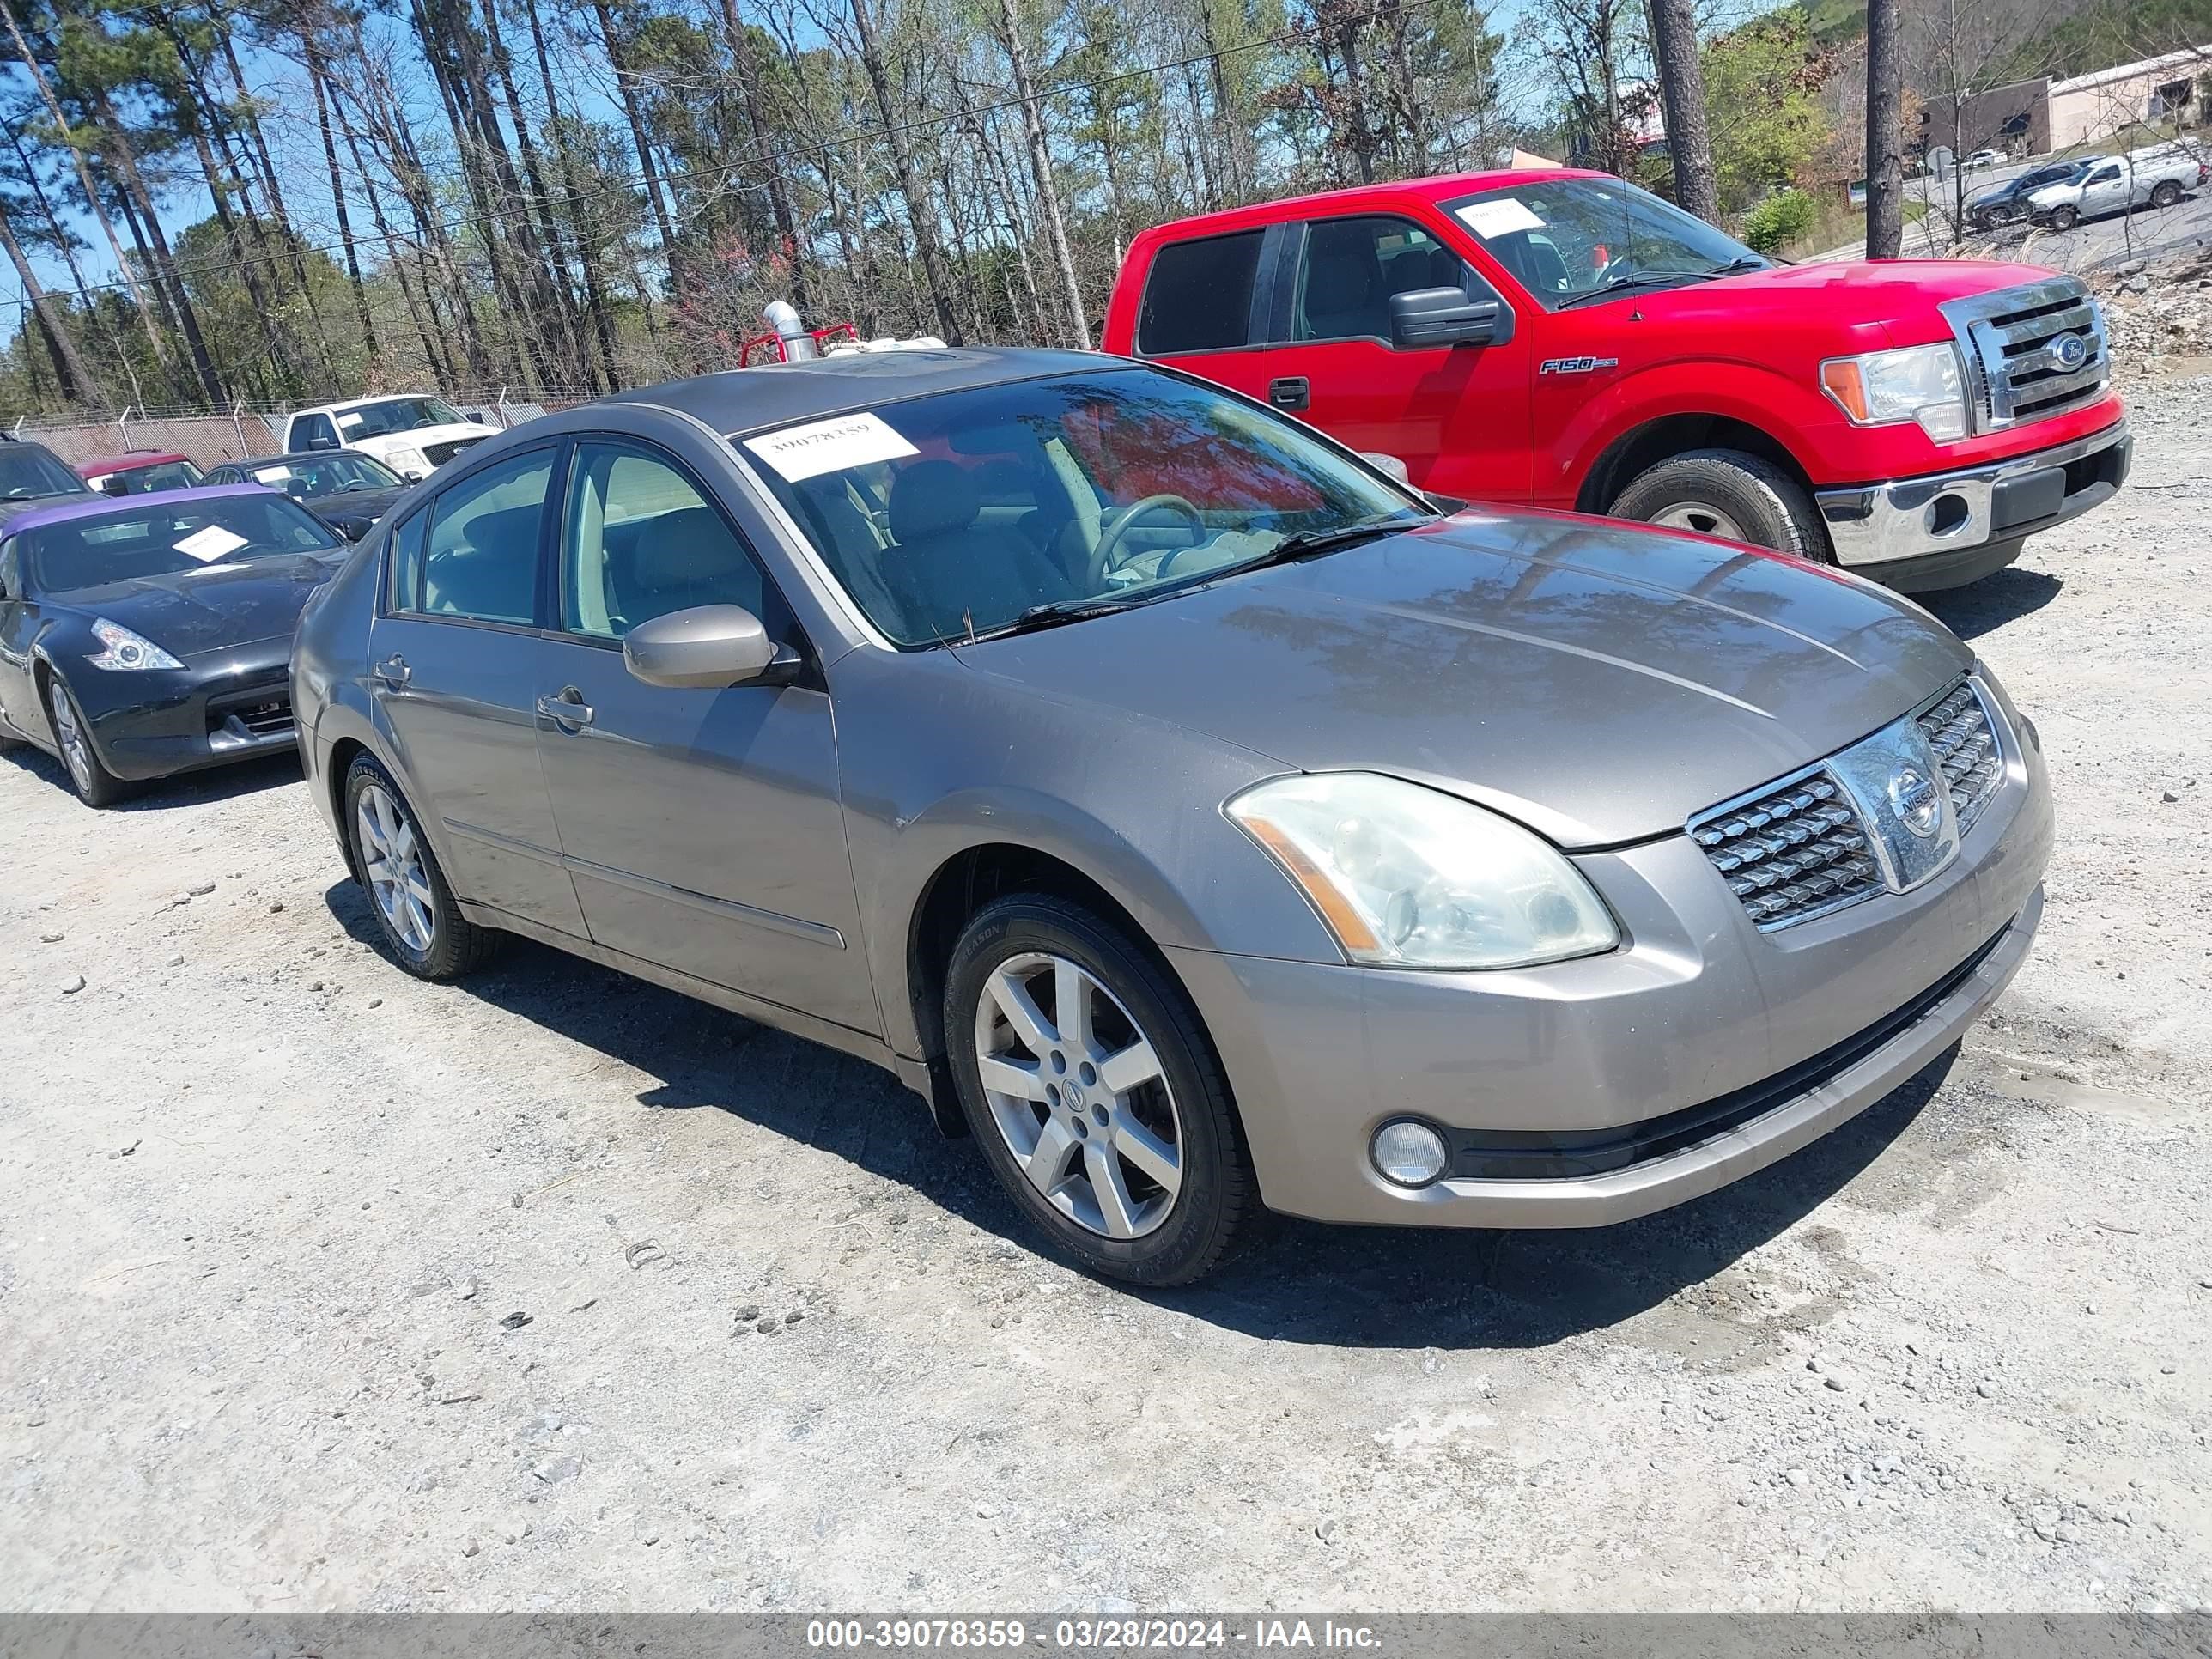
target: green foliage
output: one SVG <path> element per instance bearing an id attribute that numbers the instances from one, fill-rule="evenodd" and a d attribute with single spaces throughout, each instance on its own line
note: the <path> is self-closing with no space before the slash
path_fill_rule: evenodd
<path id="1" fill-rule="evenodd" d="M 1760 253 L 1771 253 L 1803 238 L 1812 228 L 1817 210 L 1813 197 L 1795 189 L 1779 191 L 1753 206 L 1741 220 L 1741 234 L 1745 243 Z"/>
<path id="2" fill-rule="evenodd" d="M 1769 191 L 1797 182 L 1829 133 L 1829 119 L 1818 93 L 1827 68 L 1827 52 L 1813 40 L 1804 13 L 1792 9 L 1771 14 L 1713 40 L 1705 49 L 1703 64 L 1720 202 L 1724 212 L 1740 212 Z"/>

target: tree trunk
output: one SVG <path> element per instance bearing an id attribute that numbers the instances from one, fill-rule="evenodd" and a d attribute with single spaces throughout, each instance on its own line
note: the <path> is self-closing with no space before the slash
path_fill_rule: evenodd
<path id="1" fill-rule="evenodd" d="M 17 21 L 11 0 L 0 0 L 0 8 L 20 58 L 30 74 L 56 130 L 57 141 L 69 150 L 90 212 L 101 228 L 117 262 L 119 275 L 131 297 L 157 362 L 166 366 L 169 357 L 167 345 L 155 320 L 147 295 L 126 254 L 92 179 L 83 152 L 70 141 L 70 127 L 44 72 Z"/>
<path id="2" fill-rule="evenodd" d="M 949 344 L 959 344 L 962 339 L 932 222 L 933 216 L 915 169 L 910 145 L 893 103 L 888 75 L 869 0 L 851 0 L 851 9 L 860 40 L 860 53 L 891 154 L 895 173 L 908 209 L 909 222 L 938 321 L 938 332 Z"/>
<path id="3" fill-rule="evenodd" d="M 106 314 L 94 306 L 86 278 L 77 259 L 72 239 L 64 231 L 52 201 L 40 181 L 18 127 L 9 127 L 10 143 L 51 240 L 58 247 L 69 271 L 82 315 L 102 332 L 118 367 L 131 383 L 132 402 L 143 403 L 135 373 L 123 342 L 110 326 Z M 96 380 L 92 383 L 93 394 L 104 398 L 104 391 Z"/>
<path id="4" fill-rule="evenodd" d="M 567 201 L 570 230 L 575 244 L 588 308 L 608 390 L 621 386 L 612 320 L 599 268 L 598 253 L 580 210 L 581 204 L 568 137 L 562 134 L 561 112 L 537 3 L 525 4 L 547 110 L 547 130 L 554 136 L 562 181 Z"/>
<path id="5" fill-rule="evenodd" d="M 380 351 L 357 254 L 336 145 L 331 129 L 329 103 L 325 92 L 326 72 L 310 37 L 307 46 L 307 68 L 338 229 L 343 246 L 348 275 L 368 356 L 367 374 L 372 383 L 378 383 L 380 369 Z"/>
<path id="6" fill-rule="evenodd" d="M 281 183 L 228 26 L 218 30 L 226 65 L 245 105 L 243 125 L 258 163 L 260 175 L 279 238 L 288 252 L 298 286 L 312 295 L 302 246 L 291 225 L 282 191 Z"/>
<path id="7" fill-rule="evenodd" d="M 520 157 L 522 178 L 518 181 L 487 90 L 482 116 L 496 165 L 509 191 L 520 194 L 521 183 L 526 181 L 530 198 L 517 222 L 533 272 L 532 286 L 559 323 L 567 348 L 563 373 L 574 372 L 570 386 L 583 386 L 592 380 L 588 344 L 580 329 L 566 262 L 561 255 L 558 234 L 550 219 L 547 195 L 523 105 L 516 89 L 510 58 L 499 28 L 496 0 L 480 0 L 490 67 L 507 110 Z"/>
<path id="8" fill-rule="evenodd" d="M 151 195 L 141 174 L 119 115 L 104 92 L 97 92 L 88 106 L 101 127 L 105 149 L 115 165 L 125 193 L 134 203 L 153 249 L 157 283 L 169 289 L 198 378 L 211 403 L 220 405 L 226 401 L 222 381 L 215 368 L 194 308 L 178 273 Z"/>
<path id="9" fill-rule="evenodd" d="M 1899 0 L 1869 0 L 1867 47 L 1867 258 L 1887 260 L 1899 256 L 1903 232 L 1903 164 L 1901 140 L 1903 77 Z"/>
<path id="10" fill-rule="evenodd" d="M 1087 313 L 1062 215 L 1042 116 L 1012 0 L 999 0 L 1001 43 L 1008 53 L 1022 111 L 1037 204 L 1059 270 L 1075 344 L 1086 349 L 1091 343 Z"/>
<path id="11" fill-rule="evenodd" d="M 736 0 L 720 0 L 721 9 L 746 108 L 749 130 L 766 175 L 772 216 L 791 265 L 792 301 L 804 318 L 809 310 L 805 257 L 782 166 L 769 155 L 774 139 L 763 107 L 763 84 L 757 57 Z"/>
<path id="12" fill-rule="evenodd" d="M 602 33 L 609 64 L 616 79 L 617 90 L 639 160 L 642 181 L 669 269 L 672 293 L 680 286 L 678 278 L 683 262 L 644 121 L 631 88 L 624 50 L 606 0 L 591 0 Z"/>
<path id="13" fill-rule="evenodd" d="M 1708 222 L 1718 223 L 1719 203 L 1692 0 L 1650 0 L 1654 48 L 1678 206 Z"/>
<path id="14" fill-rule="evenodd" d="M 23 252 L 3 204 L 0 202 L 0 240 L 41 327 L 52 356 L 64 402 L 96 403 L 101 400 L 97 382 L 82 357 L 66 324 Z"/>

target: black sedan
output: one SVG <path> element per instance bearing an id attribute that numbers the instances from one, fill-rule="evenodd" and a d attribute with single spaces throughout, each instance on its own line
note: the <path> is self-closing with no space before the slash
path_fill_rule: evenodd
<path id="1" fill-rule="evenodd" d="M 224 464 L 213 470 L 205 479 L 209 484 L 254 483 L 289 495 L 350 541 L 357 541 L 411 486 L 370 454 L 353 450 L 322 450 L 291 453 Z"/>
<path id="2" fill-rule="evenodd" d="M 113 804 L 137 781 L 292 748 L 295 744 L 288 675 L 299 612 L 350 549 L 296 502 L 254 484 L 88 500 L 24 514 L 0 528 L 0 750 L 28 742 L 58 757 L 77 795 L 94 807 Z"/>

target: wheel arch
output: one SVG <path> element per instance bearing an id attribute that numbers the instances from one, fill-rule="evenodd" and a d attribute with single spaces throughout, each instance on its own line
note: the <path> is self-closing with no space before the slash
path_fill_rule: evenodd
<path id="1" fill-rule="evenodd" d="M 337 826 L 340 849 L 349 874 L 358 882 L 362 879 L 346 811 L 347 784 L 355 759 L 364 754 L 374 756 L 368 744 L 355 738 L 343 736 L 332 744 L 325 782 L 333 823 Z"/>
<path id="2" fill-rule="evenodd" d="M 1735 416 L 1701 412 L 1668 414 L 1643 422 L 1620 434 L 1604 448 L 1586 471 L 1575 499 L 1576 511 L 1603 514 L 1629 482 L 1648 468 L 1676 455 L 1699 449 L 1735 449 L 1754 456 L 1788 472 L 1810 496 L 1818 489 L 1807 469 L 1787 446 L 1762 428 Z"/>

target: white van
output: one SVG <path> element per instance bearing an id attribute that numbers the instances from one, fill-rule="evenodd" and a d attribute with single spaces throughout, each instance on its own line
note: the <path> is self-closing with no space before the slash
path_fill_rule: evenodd
<path id="1" fill-rule="evenodd" d="M 410 482 L 419 481 L 453 456 L 498 432 L 499 428 L 466 417 L 441 398 L 431 395 L 403 394 L 320 406 L 291 415 L 283 444 L 285 453 L 346 448 L 367 453 Z"/>

